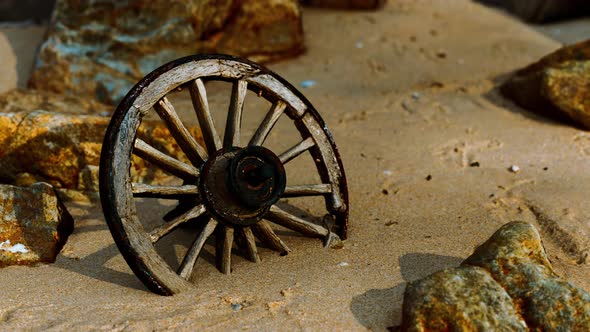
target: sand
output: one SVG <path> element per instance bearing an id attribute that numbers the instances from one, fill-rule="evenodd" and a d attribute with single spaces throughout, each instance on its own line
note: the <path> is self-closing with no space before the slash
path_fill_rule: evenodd
<path id="1" fill-rule="evenodd" d="M 297 86 L 303 80 L 316 80 L 316 86 L 302 90 L 324 117 L 334 136 L 345 166 L 351 195 L 349 239 L 340 250 L 323 249 L 321 241 L 292 236 L 285 238 L 294 251 L 286 257 L 261 248 L 262 263 L 254 264 L 236 257 L 232 275 L 220 275 L 208 260 L 202 260 L 194 291 L 171 297 L 161 297 L 148 292 L 125 264 L 111 237 L 98 204 L 68 204 L 69 211 L 74 215 L 77 228 L 55 264 L 32 267 L 8 267 L 0 270 L 0 329 L 65 330 L 381 330 L 400 323 L 403 293 L 406 283 L 446 267 L 456 266 L 499 227 L 510 220 L 527 220 L 539 228 L 556 271 L 575 284 L 590 292 L 590 264 L 577 259 L 588 247 L 590 207 L 585 201 L 590 185 L 590 136 L 580 129 L 536 116 L 500 98 L 494 88 L 497 78 L 558 48 L 562 44 L 501 13 L 464 0 L 432 1 L 391 1 L 383 10 L 375 13 L 305 10 L 304 23 L 308 52 L 301 57 L 269 66 Z M 0 35 L 1 89 L 21 84 L 41 33 L 38 28 L 2 29 Z M 517 174 L 507 170 L 512 165 L 520 166 Z M 294 172 L 293 177 L 304 176 L 304 171 Z"/>

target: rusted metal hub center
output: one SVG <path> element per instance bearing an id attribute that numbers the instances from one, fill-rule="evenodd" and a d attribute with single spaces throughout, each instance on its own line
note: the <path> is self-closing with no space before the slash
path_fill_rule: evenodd
<path id="1" fill-rule="evenodd" d="M 208 159 L 203 168 L 199 185 L 201 196 L 206 206 L 220 221 L 233 226 L 247 226 L 258 222 L 268 210 L 272 204 L 276 203 L 284 192 L 286 184 L 286 177 L 284 168 L 278 157 L 271 151 L 263 147 L 257 146 L 250 146 L 245 148 L 232 148 L 220 150 Z"/>

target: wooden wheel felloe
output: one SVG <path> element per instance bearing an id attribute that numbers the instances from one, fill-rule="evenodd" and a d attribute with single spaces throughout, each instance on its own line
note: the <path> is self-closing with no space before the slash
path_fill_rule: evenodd
<path id="1" fill-rule="evenodd" d="M 114 240 L 131 269 L 152 292 L 168 296 L 191 287 L 190 279 L 197 260 L 209 238 L 215 239 L 215 256 L 219 270 L 225 274 L 231 271 L 232 248 L 235 244 L 248 260 L 259 262 L 257 242 L 282 253 L 291 251 L 272 225 L 289 229 L 307 236 L 326 239 L 336 235 L 346 239 L 348 211 L 348 193 L 342 164 L 332 137 L 320 116 L 306 98 L 287 82 L 267 69 L 246 60 L 220 55 L 183 57 L 160 67 L 140 81 L 121 102 L 111 121 L 104 140 L 100 168 L 100 191 L 103 210 Z M 184 160 L 172 156 L 139 137 L 138 132 L 143 119 L 154 114 L 164 122 L 175 142 L 186 156 Z M 223 136 L 218 132 L 208 100 L 206 82 L 223 81 L 232 87 Z M 156 244 L 166 236 L 180 230 L 195 233 L 177 268 L 173 268 L 156 250 Z M 242 116 L 247 92 L 252 91 L 272 105 L 249 139 L 242 140 Z M 140 219 L 137 201 L 146 197 L 179 201 L 158 225 L 147 229 Z M 284 198 L 299 197 L 308 198 L 324 196 L 324 222 L 294 214 L 280 204 Z M 320 181 L 314 184 L 290 185 L 285 165 L 304 155 L 311 156 Z M 131 172 L 133 158 L 140 158 L 153 167 L 176 177 L 178 181 L 171 184 L 133 183 Z M 203 136 L 202 143 L 192 134 L 169 98 L 174 90 L 188 90 L 198 125 Z M 266 144 L 267 138 L 280 118 L 286 118 L 300 135 L 300 140 L 285 150 L 275 151 Z M 188 230 L 183 224 L 197 225 Z"/>

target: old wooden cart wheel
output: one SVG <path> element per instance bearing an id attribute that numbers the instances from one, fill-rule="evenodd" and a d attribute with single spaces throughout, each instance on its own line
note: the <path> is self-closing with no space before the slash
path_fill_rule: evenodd
<path id="1" fill-rule="evenodd" d="M 290 84 L 274 73 L 250 61 L 222 55 L 184 57 L 158 68 L 139 82 L 120 103 L 107 130 L 102 151 L 100 169 L 100 196 L 105 217 L 117 246 L 133 271 L 151 291 L 164 295 L 171 295 L 193 286 L 188 280 L 208 237 L 215 238 L 217 268 L 229 274 L 233 241 L 250 261 L 259 262 L 256 240 L 268 247 L 283 253 L 291 251 L 271 225 L 276 224 L 307 236 L 325 239 L 334 236 L 345 239 L 348 214 L 348 193 L 342 164 L 332 137 L 322 119 L 307 99 Z M 185 162 L 166 154 L 138 137 L 138 129 L 144 117 L 153 112 L 164 122 L 172 137 L 187 157 Z M 155 250 L 156 243 L 188 222 L 201 224 L 200 231 L 194 230 L 194 238 L 176 270 Z M 228 82 L 232 87 L 223 139 L 218 133 L 210 111 L 204 82 L 214 80 Z M 179 202 L 171 218 L 164 220 L 153 229 L 146 229 L 139 219 L 136 201 L 142 197 L 173 199 Z M 243 104 L 248 89 L 265 99 L 272 105 L 248 142 L 240 142 Z M 326 211 L 322 222 L 305 219 L 278 206 L 279 199 L 290 197 L 308 197 L 324 196 Z M 322 183 L 292 186 L 287 185 L 284 165 L 306 153 L 312 157 Z M 131 177 L 132 155 L 140 157 L 151 165 L 179 178 L 179 185 L 154 185 L 146 183 L 133 183 Z M 177 89 L 188 89 L 203 138 L 204 144 L 198 142 L 181 119 L 167 96 Z M 262 145 L 281 116 L 287 116 L 301 137 L 300 141 L 284 151 L 272 151 Z"/>

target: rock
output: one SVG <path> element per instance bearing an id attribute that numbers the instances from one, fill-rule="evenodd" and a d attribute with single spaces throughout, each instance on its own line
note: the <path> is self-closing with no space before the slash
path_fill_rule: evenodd
<path id="1" fill-rule="evenodd" d="M 37 183 L 28 188 L 18 187 L 7 185 L 0 185 L 0 267 L 11 265 L 29 265 L 41 262 L 51 263 L 55 261 L 56 257 L 74 229 L 73 219 L 58 198 L 55 191 L 48 183 Z"/>
<path id="2" fill-rule="evenodd" d="M 475 0 L 478 2 L 503 8 L 507 10 L 511 13 L 529 22 L 543 22 L 572 17 L 587 15 L 590 11 L 590 4 L 585 0 L 570 0 L 566 1 L 560 0 L 529 0 L 525 1 L 519 0 Z"/>
<path id="3" fill-rule="evenodd" d="M 100 103 L 91 99 L 87 99 L 74 96 L 66 96 L 40 90 L 20 89 L 15 89 L 10 91 L 0 94 L 0 112 L 9 113 L 25 113 L 37 110 L 43 110 L 51 112 L 70 114 L 85 114 L 109 116 L 114 107 Z"/>
<path id="4" fill-rule="evenodd" d="M 385 4 L 386 0 L 303 0 L 302 3 L 307 6 L 321 7 L 328 8 L 353 9 L 377 9 L 381 7 Z"/>
<path id="5" fill-rule="evenodd" d="M 29 87 L 60 93 L 88 96 L 110 104 L 118 103 L 136 82 L 157 67 L 176 58 L 197 53 L 225 53 L 250 58 L 258 61 L 269 60 L 299 54 L 304 50 L 300 10 L 296 0 L 194 0 L 180 1 L 154 0 L 136 0 L 123 2 L 101 1 L 58 0 L 46 39 L 41 45 L 34 71 L 29 81 Z"/>
<path id="6" fill-rule="evenodd" d="M 408 284 L 404 295 L 403 310 L 403 321 L 402 330 L 407 331 L 490 331 L 494 330 L 515 331 L 525 331 L 526 324 L 518 314 L 509 295 L 486 271 L 480 268 L 466 267 L 459 267 L 443 270 L 435 273 L 426 278 Z"/>
<path id="7" fill-rule="evenodd" d="M 505 96 L 513 100 L 522 107 L 542 114 L 564 118 L 569 118 L 590 130 L 590 102 L 586 97 L 590 92 L 590 40 L 582 42 L 562 48 L 546 56 L 537 62 L 532 64 L 527 67 L 516 72 L 501 86 L 500 90 Z"/>
<path id="8" fill-rule="evenodd" d="M 476 249 L 474 253 L 462 263 L 466 266 L 476 266 L 486 269 L 497 282 L 509 293 L 530 329 L 542 331 L 554 331 L 560 329 L 567 331 L 590 331 L 590 295 L 557 275 L 547 257 L 538 232 L 531 224 L 522 222 L 512 222 L 502 227 L 487 241 Z"/>
<path id="9" fill-rule="evenodd" d="M 520 222 L 511 222 L 502 227 L 458 267 L 437 272 L 421 280 L 409 283 L 404 294 L 402 331 L 454 330 L 496 330 L 505 331 L 524 330 L 547 331 L 590 331 L 590 296 L 581 289 L 569 283 L 555 273 L 548 259 L 537 231 L 531 224 Z"/>
<path id="10" fill-rule="evenodd" d="M 60 97 L 46 93 L 26 92 L 16 90 L 0 97 L 0 114 L 0 182 L 26 186 L 39 181 L 47 182 L 57 188 L 72 189 L 87 191 L 98 191 L 97 177 L 102 143 L 110 118 L 87 113 L 103 110 L 103 105 L 88 103 L 85 99 L 70 97 L 60 100 Z M 171 137 L 169 131 L 162 122 L 150 121 L 143 121 L 138 133 L 139 137 L 160 150 L 177 159 L 187 161 L 185 155 Z M 150 183 L 160 183 L 169 177 L 162 170 L 156 170 L 140 158 L 133 156 L 134 165 L 132 175 L 134 181 Z M 202 137 L 198 128 L 188 128 L 201 143 Z M 57 112 L 58 108 L 66 113 Z"/>

